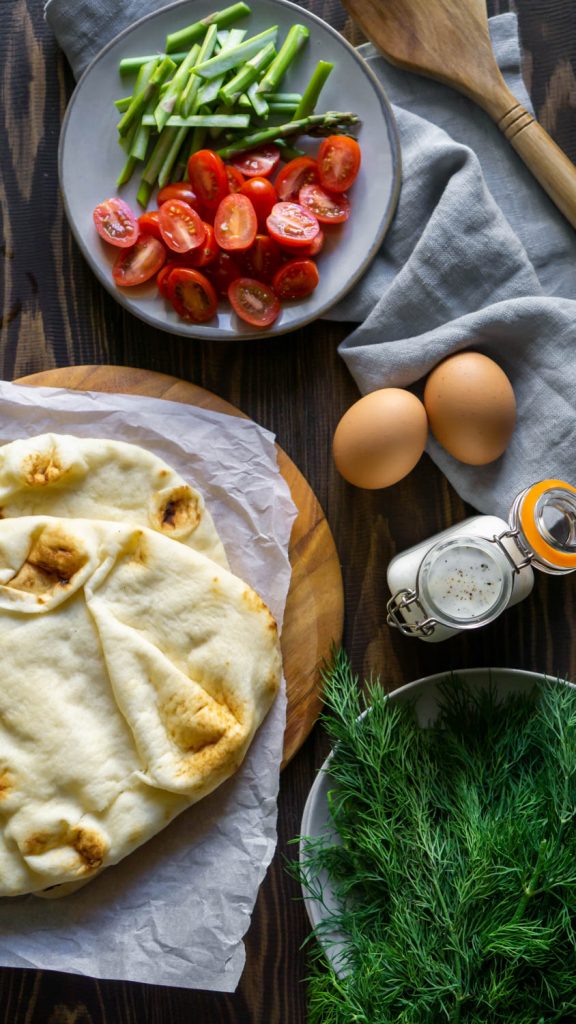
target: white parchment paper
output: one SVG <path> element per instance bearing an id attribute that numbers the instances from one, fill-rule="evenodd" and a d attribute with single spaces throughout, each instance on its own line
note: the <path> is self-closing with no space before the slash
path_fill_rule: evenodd
<path id="1" fill-rule="evenodd" d="M 246 959 L 243 942 L 258 890 L 276 847 L 276 804 L 285 720 L 285 686 L 257 734 L 239 773 L 208 797 L 187 810 L 165 830 L 75 894 L 53 901 L 31 896 L 0 900 L 0 964 L 7 966 L 58 970 L 98 977 L 227 992 L 235 991 Z M 117 439 L 139 444 L 163 458 L 202 492 L 223 541 L 233 571 L 254 586 L 281 625 L 290 576 L 288 549 L 291 527 L 297 512 L 277 465 L 273 434 L 250 421 L 160 399 L 18 386 L 0 380 L 0 443 L 45 432 Z"/>

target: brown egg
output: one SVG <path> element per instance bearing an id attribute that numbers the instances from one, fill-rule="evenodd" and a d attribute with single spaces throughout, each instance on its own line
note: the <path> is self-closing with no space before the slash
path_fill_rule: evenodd
<path id="1" fill-rule="evenodd" d="M 396 388 L 386 388 L 370 393 L 359 400 L 344 414 L 335 431 L 333 442 L 333 455 L 337 469 L 346 480 L 358 487 L 372 489 L 387 487 L 397 482 L 409 473 L 421 457 L 427 440 L 428 426 L 425 409 L 420 400 L 408 391 Z"/>
<path id="2" fill-rule="evenodd" d="M 424 402 L 432 432 L 437 441 L 455 458 L 470 465 L 483 465 L 494 461 L 505 451 L 514 429 L 516 414 L 515 396 L 509 379 L 496 362 L 481 353 L 466 351 L 449 357 L 433 369 L 427 380 L 424 393 Z"/>

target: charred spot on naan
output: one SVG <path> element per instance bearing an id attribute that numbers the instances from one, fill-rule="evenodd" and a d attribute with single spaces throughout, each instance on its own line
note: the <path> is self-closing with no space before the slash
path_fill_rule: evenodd
<path id="1" fill-rule="evenodd" d="M 250 611 L 263 616 L 266 624 L 266 628 L 273 633 L 277 633 L 277 624 L 268 607 L 256 592 L 250 588 L 246 588 L 242 594 L 242 599 Z"/>
<path id="2" fill-rule="evenodd" d="M 0 804 L 10 796 L 14 788 L 14 779 L 12 774 L 6 767 L 0 767 Z"/>
<path id="3" fill-rule="evenodd" d="M 41 856 L 54 850 L 65 847 L 70 847 L 75 850 L 82 862 L 79 870 L 83 873 L 91 873 L 100 867 L 108 850 L 109 846 L 103 835 L 92 829 L 79 825 L 71 828 L 64 825 L 62 829 L 53 831 L 40 831 L 26 838 L 22 845 L 22 852 L 24 856 L 31 857 Z"/>
<path id="4" fill-rule="evenodd" d="M 197 751 L 189 752 L 188 756 L 183 758 L 181 763 L 175 770 L 174 775 L 181 780 L 189 779 L 192 786 L 192 792 L 197 788 L 202 788 L 207 777 L 214 773 L 225 771 L 225 777 L 229 777 L 238 770 L 244 760 L 246 749 L 246 737 L 243 730 L 237 729 L 233 732 L 223 735 L 219 741 L 205 746 Z"/>
<path id="5" fill-rule="evenodd" d="M 25 561 L 7 586 L 13 589 L 39 594 L 45 594 L 56 589 L 68 586 L 75 575 L 81 570 L 88 560 L 88 554 L 81 547 L 76 538 L 66 535 L 61 529 L 47 526 L 34 541 Z"/>
<path id="6" fill-rule="evenodd" d="M 280 678 L 279 673 L 271 672 L 268 676 L 264 683 L 263 692 L 273 697 L 278 692 L 280 685 Z"/>
<path id="7" fill-rule="evenodd" d="M 31 487 L 43 487 L 55 484 L 66 473 L 66 469 L 62 463 L 60 452 L 55 445 L 45 451 L 35 451 L 25 456 L 22 462 L 22 475 L 25 483 Z"/>
<path id="8" fill-rule="evenodd" d="M 213 700 L 207 695 L 201 695 L 196 692 L 188 693 L 175 693 L 161 704 L 159 711 L 168 735 L 179 749 L 186 752 L 197 753 L 206 747 L 218 743 L 231 728 L 237 727 L 237 722 L 228 707 Z"/>
<path id="9" fill-rule="evenodd" d="M 200 496 L 193 491 L 187 484 L 172 489 L 167 493 L 162 493 L 157 496 L 154 508 L 151 517 L 151 523 L 154 529 L 166 535 L 174 537 L 183 537 L 194 531 L 200 523 L 202 516 L 202 504 Z"/>
<path id="10" fill-rule="evenodd" d="M 100 867 L 107 852 L 108 846 L 102 835 L 90 829 L 79 826 L 71 830 L 70 844 L 76 851 L 82 859 L 86 866 L 86 870 L 93 871 Z"/>

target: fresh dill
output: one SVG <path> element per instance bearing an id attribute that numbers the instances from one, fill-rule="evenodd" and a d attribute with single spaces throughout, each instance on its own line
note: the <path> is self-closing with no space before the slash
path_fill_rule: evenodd
<path id="1" fill-rule="evenodd" d="M 438 720 L 429 729 L 418 726 L 413 705 L 389 700 L 378 683 L 367 684 L 363 694 L 344 654 L 339 654 L 326 676 L 324 721 L 332 740 L 330 814 L 336 837 L 308 842 L 298 874 L 309 895 L 317 895 L 317 877 L 328 874 L 338 910 L 327 914 L 321 934 L 342 933 L 346 940 L 336 971 L 317 946 L 312 954 L 315 965 L 309 980 L 309 1023 L 323 1024 L 576 1024 L 576 689 L 550 680 L 532 692 L 500 700 L 494 689 L 466 685 L 455 676 L 445 679 Z"/>

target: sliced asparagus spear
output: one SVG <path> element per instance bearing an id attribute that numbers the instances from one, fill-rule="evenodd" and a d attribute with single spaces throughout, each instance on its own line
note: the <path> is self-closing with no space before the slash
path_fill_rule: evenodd
<path id="1" fill-rule="evenodd" d="M 298 53 L 309 37 L 309 31 L 304 25 L 296 24 L 291 27 L 275 59 L 259 82 L 258 92 L 263 93 L 274 91 Z"/>
<path id="2" fill-rule="evenodd" d="M 166 53 L 189 48 L 193 43 L 201 41 L 205 33 L 207 27 L 213 24 L 219 29 L 224 29 L 237 20 L 252 12 L 250 8 L 246 3 L 240 2 L 209 15 L 197 22 L 166 37 Z"/>
<path id="3" fill-rule="evenodd" d="M 314 112 L 321 91 L 329 75 L 333 69 L 334 64 L 323 61 L 319 61 L 295 112 L 295 119 L 306 117 Z"/>
<path id="4" fill-rule="evenodd" d="M 125 136 L 134 122 L 140 118 L 150 99 L 155 96 L 160 86 L 172 74 L 176 67 L 174 63 L 169 57 L 165 57 L 152 71 L 146 84 L 140 92 L 134 94 L 130 105 L 123 115 L 117 126 L 120 136 Z M 151 65 L 144 65 L 143 72 L 146 68 Z"/>
<path id="5" fill-rule="evenodd" d="M 229 159 L 238 154 L 275 140 L 304 134 L 313 135 L 328 135 L 334 133 L 344 134 L 348 127 L 360 124 L 358 115 L 350 112 L 327 112 L 326 114 L 312 115 L 306 118 L 258 130 L 232 142 L 227 146 L 217 151 L 222 159 Z"/>
<path id="6" fill-rule="evenodd" d="M 264 70 L 271 64 L 276 55 L 275 45 L 271 42 L 265 46 L 253 57 L 246 61 L 240 69 L 219 91 L 218 95 L 222 102 L 231 107 L 244 91 L 254 82 L 259 79 Z"/>
<path id="7" fill-rule="evenodd" d="M 275 26 L 244 41 L 237 46 L 223 51 L 210 59 L 194 67 L 194 73 L 205 79 L 209 80 L 243 64 L 261 50 L 269 42 L 275 43 L 279 27 Z"/>

